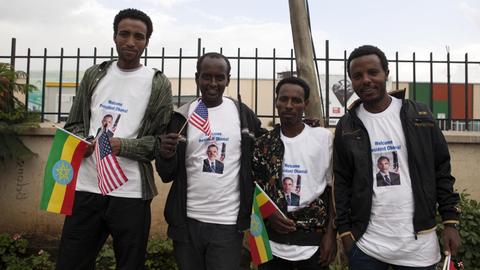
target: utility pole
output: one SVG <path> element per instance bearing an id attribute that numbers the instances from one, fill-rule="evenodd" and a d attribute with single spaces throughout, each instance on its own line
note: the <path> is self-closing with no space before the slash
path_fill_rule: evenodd
<path id="1" fill-rule="evenodd" d="M 309 104 L 306 109 L 305 112 L 306 117 L 313 118 L 319 118 L 321 126 L 324 126 L 322 105 L 319 95 L 319 85 L 315 74 L 312 38 L 309 28 L 308 17 L 306 5 L 306 0 L 289 0 L 290 17 L 293 39 L 297 70 L 298 76 L 303 79 L 309 84 L 311 91 L 310 90 Z"/>

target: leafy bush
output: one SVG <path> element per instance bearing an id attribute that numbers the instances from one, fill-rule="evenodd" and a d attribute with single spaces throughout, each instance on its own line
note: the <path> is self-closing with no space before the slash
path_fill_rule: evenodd
<path id="1" fill-rule="evenodd" d="M 20 71 L 15 71 L 13 67 L 5 63 L 0 63 L 0 168 L 3 167 L 8 160 L 25 160 L 36 155 L 27 147 L 23 143 L 18 134 L 20 131 L 37 126 L 40 119 L 38 113 L 34 113 L 25 111 L 25 103 L 20 100 L 15 94 L 23 95 L 36 88 L 32 85 L 21 82 L 27 80 L 27 73 Z"/>
<path id="2" fill-rule="evenodd" d="M 460 194 L 461 200 L 459 206 L 461 210 L 460 221 L 460 233 L 462 244 L 457 255 L 457 258 L 462 261 L 465 269 L 474 270 L 480 270 L 480 203 L 477 201 L 469 198 L 470 194 L 463 192 Z M 441 236 L 439 236 L 440 243 L 442 244 L 442 251 L 443 249 L 443 244 L 441 240 Z M 441 229 L 444 229 L 441 224 Z"/>
<path id="3" fill-rule="evenodd" d="M 19 234 L 11 236 L 7 234 L 0 234 L 0 269 L 11 270 L 49 270 L 54 269 L 55 265 L 54 261 L 48 252 L 41 250 L 38 252 L 28 248 L 29 242 Z M 145 264 L 147 270 L 176 270 L 177 268 L 173 254 L 173 243 L 169 240 L 165 240 L 160 237 L 155 237 L 149 240 L 147 247 L 146 261 Z M 107 242 L 103 247 L 96 259 L 96 269 L 101 270 L 111 270 L 116 269 L 115 258 L 113 249 L 111 243 Z"/>
<path id="4" fill-rule="evenodd" d="M 18 234 L 11 236 L 7 234 L 0 234 L 0 254 L 1 258 L 0 265 L 0 269 L 13 270 L 47 270 L 54 269 L 54 263 L 51 261 L 49 253 L 42 250 L 39 251 L 35 254 L 28 254 L 28 241 Z"/>
<path id="5" fill-rule="evenodd" d="M 158 236 L 156 236 L 149 240 L 147 247 L 147 251 L 145 265 L 146 270 L 164 270 L 162 269 L 174 270 L 178 269 L 173 255 L 173 245 L 170 239 L 165 240 Z M 96 269 L 101 270 L 106 270 L 115 269 L 115 258 L 113 249 L 110 243 L 106 243 L 97 257 L 96 262 Z"/>
<path id="6" fill-rule="evenodd" d="M 174 270 L 178 269 L 173 255 L 173 245 L 171 240 L 165 240 L 158 238 L 153 238 L 148 242 L 147 249 L 147 253 L 145 265 L 147 270 L 165 269 Z"/>

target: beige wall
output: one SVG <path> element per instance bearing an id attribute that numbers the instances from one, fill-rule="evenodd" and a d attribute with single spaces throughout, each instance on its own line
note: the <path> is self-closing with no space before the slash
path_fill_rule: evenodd
<path id="1" fill-rule="evenodd" d="M 7 164 L 6 169 L 0 175 L 0 212 L 2 216 L 0 220 L 0 232 L 20 232 L 29 234 L 40 235 L 46 240 L 53 240 L 59 237 L 63 221 L 63 216 L 39 210 L 39 205 L 43 181 L 43 173 L 53 137 L 54 128 L 33 129 L 29 134 L 22 137 L 24 143 L 39 155 L 35 158 L 24 162 L 11 162 Z M 457 178 L 456 187 L 459 190 L 467 189 L 474 199 L 480 200 L 480 186 L 478 182 L 478 171 L 474 169 L 480 162 L 480 133 L 447 132 L 446 136 L 451 153 L 453 174 Z M 169 189 L 169 184 L 163 184 L 158 177 L 156 179 L 160 194 L 152 202 L 152 226 L 151 233 L 165 235 L 166 231 L 166 226 L 163 216 L 164 203 Z"/>
<path id="2" fill-rule="evenodd" d="M 24 162 L 9 162 L 6 167 L 6 170 L 0 174 L 0 213 L 2 213 L 0 220 L 0 232 L 20 232 L 29 234 L 40 235 L 46 240 L 58 239 L 63 224 L 64 216 L 43 211 L 39 209 L 41 193 L 42 191 L 44 169 L 52 141 L 53 128 L 48 128 L 39 132 L 45 135 L 23 136 L 22 138 L 25 144 L 39 156 Z M 159 189 L 159 196 L 155 197 L 152 203 L 152 234 L 166 235 L 166 227 L 163 216 L 164 204 L 170 185 L 161 183 L 159 177 L 155 173 L 157 185 Z"/>
<path id="3" fill-rule="evenodd" d="M 478 84 L 474 84 L 473 87 L 473 118 L 476 119 L 480 119 L 480 85 Z"/>

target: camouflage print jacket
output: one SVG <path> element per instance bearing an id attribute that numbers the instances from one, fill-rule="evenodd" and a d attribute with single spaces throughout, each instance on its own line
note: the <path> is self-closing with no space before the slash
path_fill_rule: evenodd
<path id="1" fill-rule="evenodd" d="M 297 231 L 286 235 L 279 234 L 270 229 L 267 221 L 267 228 L 270 239 L 276 242 L 283 243 L 301 245 L 318 245 L 328 223 L 327 212 L 327 205 L 326 192 L 308 205 L 308 206 L 293 212 L 287 212 L 287 203 L 282 191 L 282 166 L 284 153 L 285 149 L 280 137 L 280 125 L 276 125 L 271 131 L 257 139 L 253 154 L 252 171 L 253 169 L 253 178 L 264 190 L 282 211 L 287 217 L 295 221 L 297 227 Z"/>

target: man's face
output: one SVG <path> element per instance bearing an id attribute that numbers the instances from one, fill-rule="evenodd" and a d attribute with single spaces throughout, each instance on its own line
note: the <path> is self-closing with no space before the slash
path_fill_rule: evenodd
<path id="1" fill-rule="evenodd" d="M 222 97 L 225 89 L 228 85 L 230 81 L 230 74 L 227 73 L 227 65 L 226 61 L 222 58 L 217 58 L 207 57 L 203 59 L 200 67 L 200 71 L 196 73 L 196 82 L 197 86 L 200 90 L 202 95 L 202 100 L 207 107 L 214 107 L 220 105 L 222 102 Z"/>
<path id="2" fill-rule="evenodd" d="M 386 91 L 386 82 L 388 79 L 388 70 L 387 72 L 383 70 L 379 57 L 374 54 L 370 54 L 353 59 L 350 64 L 350 77 L 354 91 L 367 106 L 384 107 L 388 106 L 389 100 Z"/>
<path id="3" fill-rule="evenodd" d="M 276 101 L 276 107 L 278 111 L 282 125 L 292 125 L 297 124 L 302 122 L 302 119 L 305 108 L 308 104 L 308 100 L 304 100 L 304 91 L 302 87 L 298 85 L 294 84 L 286 83 L 280 87 L 278 95 Z"/>
<path id="4" fill-rule="evenodd" d="M 215 147 L 212 146 L 207 149 L 207 153 L 208 159 L 213 161 L 214 160 L 216 159 L 218 150 L 216 147 Z"/>
<path id="5" fill-rule="evenodd" d="M 125 18 L 119 22 L 118 26 L 118 30 L 114 38 L 119 59 L 118 60 L 118 67 L 126 69 L 130 69 L 138 67 L 140 63 L 140 58 L 144 50 L 148 44 L 147 33 L 147 27 L 144 22 L 134 19 L 129 18 Z"/>
<path id="6" fill-rule="evenodd" d="M 289 178 L 285 178 L 283 181 L 283 189 L 284 193 L 288 193 L 287 194 L 291 193 L 291 192 L 293 188 L 293 181 Z"/>
<path id="7" fill-rule="evenodd" d="M 382 171 L 384 173 L 388 173 L 390 164 L 388 160 L 387 159 L 383 159 L 379 161 L 377 165 L 380 171 Z"/>
<path id="8" fill-rule="evenodd" d="M 113 121 L 112 117 L 104 117 L 102 121 L 102 127 L 107 127 L 107 128 L 111 126 L 112 125 L 112 121 Z"/>

